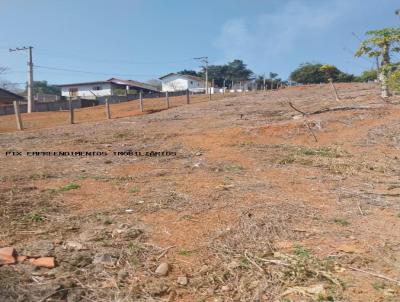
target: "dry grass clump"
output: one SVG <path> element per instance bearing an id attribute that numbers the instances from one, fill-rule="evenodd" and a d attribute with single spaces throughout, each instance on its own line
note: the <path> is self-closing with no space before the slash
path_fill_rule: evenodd
<path id="1" fill-rule="evenodd" d="M 330 288 L 341 288 L 340 282 L 332 274 L 334 264 L 326 260 L 320 260 L 313 256 L 312 252 L 301 246 L 297 246 L 291 251 L 287 253 L 279 253 L 275 243 L 279 240 L 289 240 L 298 241 L 304 236 L 302 232 L 296 232 L 296 226 L 305 220 L 315 217 L 317 213 L 313 208 L 299 204 L 288 203 L 283 205 L 270 205 L 260 204 L 244 211 L 234 226 L 230 228 L 224 228 L 212 242 L 211 247 L 214 251 L 216 260 L 204 267 L 200 273 L 201 277 L 197 277 L 197 290 L 206 295 L 225 297 L 223 301 L 270 301 L 292 295 L 298 295 L 308 297 L 330 297 Z M 311 293 L 305 286 L 317 284 L 319 289 L 318 293 Z"/>

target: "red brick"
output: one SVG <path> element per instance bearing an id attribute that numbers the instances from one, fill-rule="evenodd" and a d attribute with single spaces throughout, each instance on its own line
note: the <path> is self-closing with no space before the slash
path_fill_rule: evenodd
<path id="1" fill-rule="evenodd" d="M 8 264 L 12 264 L 16 263 L 16 252 L 14 248 L 10 247 L 6 247 L 4 248 L 0 248 L 0 265 Z"/>
<path id="2" fill-rule="evenodd" d="M 54 257 L 42 257 L 34 259 L 34 258 L 29 259 L 29 262 L 34 265 L 39 267 L 54 268 L 55 266 L 55 264 Z"/>

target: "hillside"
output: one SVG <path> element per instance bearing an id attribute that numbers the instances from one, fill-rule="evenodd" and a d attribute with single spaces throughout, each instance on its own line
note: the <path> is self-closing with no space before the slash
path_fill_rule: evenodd
<path id="1" fill-rule="evenodd" d="M 399 147 L 400 116 L 399 97 L 392 97 L 388 104 L 378 96 L 378 88 L 369 84 L 341 84 L 337 87 L 343 100 L 335 102 L 328 85 L 289 88 L 277 91 L 206 100 L 154 113 L 125 117 L 123 110 L 110 121 L 95 118 L 74 125 L 48 124 L 45 129 L 37 129 L 15 132 L 14 117 L 0 117 L 0 230 L 0 247 L 12 246 L 22 255 L 55 256 L 56 268 L 36 268 L 27 262 L 0 267 L 0 297 L 7 301 L 184 301 L 400 301 L 400 182 Z M 26 156 L 26 151 L 94 151 L 107 152 L 108 156 L 67 157 L 59 156 Z M 134 151 L 167 151 L 174 154 L 166 156 L 128 156 Z M 161 262 L 169 265 L 166 276 L 154 273 Z M 6 152 L 22 152 L 24 156 L 6 156 Z M 298 110 L 312 114 L 304 116 L 289 106 L 289 101 Z M 42 113 L 44 121 L 51 119 L 52 113 Z M 337 108 L 331 112 L 323 108 Z"/>

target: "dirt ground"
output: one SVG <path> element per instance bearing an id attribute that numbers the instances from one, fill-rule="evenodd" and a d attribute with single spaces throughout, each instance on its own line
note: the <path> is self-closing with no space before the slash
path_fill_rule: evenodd
<path id="1" fill-rule="evenodd" d="M 340 102 L 335 101 L 328 85 L 315 85 L 208 100 L 204 98 L 185 106 L 184 99 L 176 100 L 177 107 L 161 111 L 156 109 L 136 116 L 137 103 L 131 102 L 112 106 L 113 119 L 104 121 L 104 107 L 83 109 L 77 112 L 78 124 L 66 125 L 67 112 L 37 113 L 24 117 L 27 130 L 16 132 L 14 117 L 0 117 L 0 247 L 13 246 L 21 255 L 54 256 L 57 264 L 53 269 L 37 268 L 25 263 L 0 267 L 0 301 L 283 301 L 370 301 L 391 302 L 400 301 L 400 135 L 400 99 L 394 96 L 386 103 L 379 97 L 377 87 L 369 84 L 339 84 Z M 103 156 L 27 156 L 31 151 L 98 151 L 108 153 Z M 326 108 L 340 108 L 335 110 L 303 115 L 289 106 L 289 101 L 300 111 L 310 113 Z M 168 273 L 162 276 L 155 271 L 161 263 L 168 263 Z M 150 151 L 171 153 L 152 157 Z M 22 156 L 10 156 L 8 152 L 22 152 Z"/>

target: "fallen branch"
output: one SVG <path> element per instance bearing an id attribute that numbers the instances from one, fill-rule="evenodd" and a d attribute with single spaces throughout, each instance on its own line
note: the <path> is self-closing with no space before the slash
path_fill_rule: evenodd
<path id="1" fill-rule="evenodd" d="M 329 112 L 342 111 L 357 110 L 361 110 L 374 109 L 374 107 L 366 106 L 349 106 L 341 107 L 325 108 L 312 112 L 305 112 L 295 107 L 292 102 L 289 101 L 288 103 L 291 108 L 297 112 L 301 113 L 303 116 L 310 115 L 319 114 Z"/>
<path id="2" fill-rule="evenodd" d="M 363 273 L 379 278 L 392 282 L 397 283 L 395 284 L 400 285 L 400 280 L 397 280 L 386 276 L 378 273 L 372 272 L 367 271 L 353 267 L 347 267 L 350 269 L 359 272 Z"/>
<path id="3" fill-rule="evenodd" d="M 157 255 L 157 260 L 161 259 L 170 249 L 175 247 L 177 246 L 170 246 L 166 248 L 165 248 L 162 253 L 158 256 Z"/>
<path id="4" fill-rule="evenodd" d="M 341 111 L 358 110 L 362 110 L 373 109 L 373 107 L 367 106 L 347 106 L 343 107 L 340 107 L 326 108 L 315 111 L 311 113 L 308 114 L 312 115 L 315 114 L 319 114 L 327 112 Z"/>
<path id="5" fill-rule="evenodd" d="M 244 254 L 245 258 L 259 270 L 260 272 L 265 273 L 265 272 L 261 266 L 260 266 L 247 255 L 247 251 L 245 251 Z"/>
<path id="6" fill-rule="evenodd" d="M 310 113 L 306 113 L 298 109 L 289 101 L 289 106 L 296 111 L 300 113 L 304 116 L 304 115 L 308 115 Z"/>

